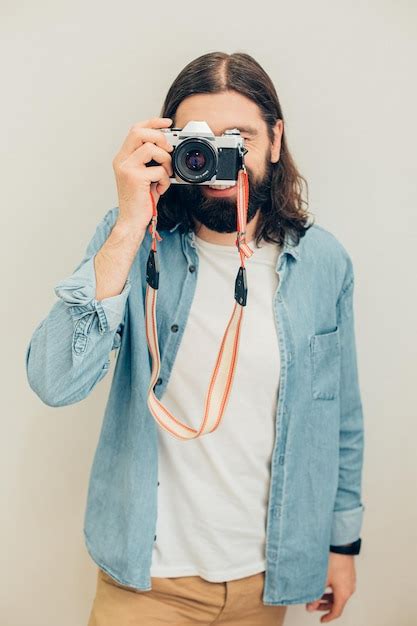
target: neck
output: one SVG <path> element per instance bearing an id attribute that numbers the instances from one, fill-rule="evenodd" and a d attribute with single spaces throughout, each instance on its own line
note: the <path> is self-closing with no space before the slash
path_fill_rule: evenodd
<path id="1" fill-rule="evenodd" d="M 196 220 L 196 224 L 195 233 L 198 237 L 207 242 L 222 245 L 236 246 L 236 232 L 232 233 L 223 233 L 212 230 Z M 250 243 L 254 238 L 257 224 L 259 217 L 259 210 L 255 216 L 246 227 L 246 243 Z"/>

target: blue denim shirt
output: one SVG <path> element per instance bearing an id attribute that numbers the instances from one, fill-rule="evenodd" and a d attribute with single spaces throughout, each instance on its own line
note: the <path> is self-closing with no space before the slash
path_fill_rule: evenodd
<path id="1" fill-rule="evenodd" d="M 315 223 L 297 245 L 287 237 L 275 267 L 280 280 L 273 301 L 281 360 L 278 403 L 275 417 L 276 435 L 273 449 L 266 533 L 266 567 L 263 602 L 269 605 L 286 605 L 309 602 L 322 596 L 325 590 L 330 546 L 354 542 L 360 535 L 364 507 L 361 498 L 364 432 L 356 353 L 353 306 L 354 275 L 350 256 L 335 236 Z M 144 310 L 146 287 L 146 263 L 151 243 L 148 230 L 136 256 L 121 294 L 96 301 L 94 256 L 106 240 L 118 216 L 118 207 L 110 209 L 99 223 L 82 260 L 71 275 L 54 286 L 57 299 L 46 318 L 35 328 L 26 352 L 26 372 L 31 389 L 49 406 L 58 407 L 82 401 L 108 372 L 111 351 L 118 351 L 113 378 L 90 477 L 84 527 L 86 547 L 94 562 L 122 584 L 145 591 L 151 589 L 150 567 L 156 526 L 158 477 L 157 424 L 147 406 L 147 392 L 151 371 L 151 360 L 146 341 Z M 178 226 L 160 233 L 163 239 L 157 246 L 160 262 L 160 283 L 157 306 L 157 322 L 161 359 L 160 379 L 154 389 L 159 400 L 165 391 L 187 321 L 197 282 L 199 261 L 193 232 L 182 233 Z M 231 284 L 231 310 L 234 288 Z M 236 249 L 237 270 L 240 258 Z"/>

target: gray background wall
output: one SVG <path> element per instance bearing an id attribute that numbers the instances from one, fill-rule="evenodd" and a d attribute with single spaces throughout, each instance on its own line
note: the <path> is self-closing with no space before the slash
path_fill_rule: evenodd
<path id="1" fill-rule="evenodd" d="M 412 77 L 416 64 L 416 3 L 404 0 L 356 2 L 322 0 L 285 2 L 229 3 L 213 1 L 208 4 L 118 2 L 10 2 L 0 1 L 0 56 L 2 82 L 0 162 L 2 202 L 1 325 L 2 330 L 1 507 L 2 566 L 0 577 L 0 611 L 2 624 L 9 626 L 72 626 L 86 624 L 95 590 L 96 567 L 84 548 L 82 528 L 88 478 L 111 380 L 112 370 L 83 403 L 56 409 L 44 405 L 27 386 L 24 363 L 26 346 L 33 331 L 55 301 L 53 284 L 73 271 L 102 215 L 118 201 L 111 162 L 133 122 L 158 114 L 167 88 L 186 63 L 203 53 L 215 50 L 250 52 L 274 79 L 283 107 L 290 149 L 310 186 L 310 208 L 319 223 L 333 232 L 352 254 L 356 273 L 356 320 L 359 366 L 366 422 L 363 551 L 357 559 L 357 588 L 338 623 L 354 626 L 408 626 L 416 621 L 415 575 L 417 527 L 415 442 L 416 438 L 416 227 L 416 87 Z M 289 609 L 288 626 L 318 623 L 321 613 L 307 614 L 302 604 Z"/>

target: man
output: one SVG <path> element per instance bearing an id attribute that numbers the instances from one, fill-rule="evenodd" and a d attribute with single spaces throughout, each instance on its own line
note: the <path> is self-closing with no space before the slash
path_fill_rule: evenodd
<path id="1" fill-rule="evenodd" d="M 137 123 L 131 129 L 113 162 L 120 205 L 105 214 L 74 273 L 54 287 L 59 300 L 33 334 L 26 356 L 29 385 L 50 406 L 68 405 L 83 400 L 108 372 L 111 350 L 118 350 L 113 380 L 90 478 L 84 531 L 87 549 L 98 567 L 98 587 L 88 626 L 123 626 L 129 624 L 282 624 L 288 605 L 306 602 L 307 610 L 329 610 L 321 619 L 322 623 L 340 616 L 356 585 L 354 555 L 359 553 L 362 518 L 361 483 L 363 456 L 363 418 L 356 357 L 353 306 L 354 271 L 348 253 L 332 234 L 315 224 L 306 225 L 308 214 L 302 209 L 301 178 L 287 147 L 281 106 L 270 78 L 249 54 L 216 52 L 199 57 L 183 69 L 169 90 L 161 117 Z M 146 265 L 152 243 L 152 194 L 156 204 L 160 278 L 157 306 L 157 327 L 161 364 L 154 394 L 176 418 L 198 429 L 203 415 L 204 401 L 220 342 L 233 305 L 234 280 L 240 263 L 237 245 L 236 186 L 222 191 L 205 185 L 172 185 L 172 148 L 161 129 L 172 125 L 179 128 L 192 121 L 205 120 L 216 136 L 237 127 L 244 139 L 249 183 L 246 241 L 254 253 L 246 261 L 248 292 L 231 395 L 220 426 L 209 434 L 183 442 L 159 426 L 147 406 L 151 364 L 145 329 Z"/>

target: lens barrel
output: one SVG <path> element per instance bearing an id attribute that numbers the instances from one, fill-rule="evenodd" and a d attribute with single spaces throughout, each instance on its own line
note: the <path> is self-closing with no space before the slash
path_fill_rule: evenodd
<path id="1" fill-rule="evenodd" d="M 211 180 L 216 173 L 217 169 L 218 159 L 217 152 L 210 142 L 202 138 L 189 138 L 184 140 L 176 146 L 172 160 L 173 168 L 180 178 L 189 183 L 199 183 Z"/>

